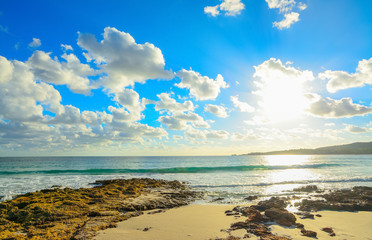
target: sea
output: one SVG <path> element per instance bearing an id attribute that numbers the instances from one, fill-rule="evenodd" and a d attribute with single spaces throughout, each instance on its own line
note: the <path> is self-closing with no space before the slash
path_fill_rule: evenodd
<path id="1" fill-rule="evenodd" d="M 57 186 L 74 188 L 91 187 L 96 180 L 109 179 L 150 178 L 181 181 L 198 190 L 206 192 L 205 204 L 220 198 L 219 203 L 244 203 L 246 196 L 253 196 L 264 197 L 294 195 L 293 188 L 309 185 L 316 185 L 320 188 L 325 190 L 349 188 L 355 186 L 372 186 L 372 155 L 245 155 L 243 156 L 184 156 L 106 157 L 0 157 L 0 201 L 12 199 L 17 195 Z"/>

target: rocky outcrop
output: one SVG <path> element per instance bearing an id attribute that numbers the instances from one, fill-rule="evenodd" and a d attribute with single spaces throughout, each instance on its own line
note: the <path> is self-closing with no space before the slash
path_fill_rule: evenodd
<path id="1" fill-rule="evenodd" d="M 282 209 L 275 208 L 271 208 L 265 211 L 265 216 L 267 216 L 271 221 L 275 221 L 276 222 L 280 225 L 288 227 L 295 225 L 296 221 L 296 217 L 291 213 L 286 210 Z"/>
<path id="2" fill-rule="evenodd" d="M 71 188 L 59 188 L 48 189 L 21 195 L 14 199 L 0 203 L 0 239 L 56 239 L 60 240 L 67 239 L 91 239 L 95 234 L 99 230 L 115 226 L 116 222 L 125 220 L 129 218 L 142 214 L 142 210 L 171 208 L 188 204 L 191 201 L 201 196 L 201 194 L 190 189 L 185 185 L 177 181 L 169 181 L 149 179 L 132 179 L 126 180 L 120 179 L 112 180 L 98 181 L 94 183 L 95 187 L 91 188 L 69 189 Z"/>
<path id="3" fill-rule="evenodd" d="M 351 189 L 342 190 L 338 190 L 325 194 L 316 196 L 324 199 L 317 200 L 305 199 L 300 202 L 297 205 L 301 211 L 317 211 L 321 210 L 352 211 L 372 211 L 372 187 L 355 187 Z"/>

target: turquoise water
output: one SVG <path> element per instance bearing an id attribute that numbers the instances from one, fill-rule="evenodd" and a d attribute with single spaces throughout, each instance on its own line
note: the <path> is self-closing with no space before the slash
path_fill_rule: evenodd
<path id="1" fill-rule="evenodd" d="M 197 157 L 14 157 L 10 158 L 6 157 L 0 158 L 0 195 L 3 199 L 10 199 L 18 194 L 34 191 L 58 185 L 75 188 L 92 186 L 88 184 L 100 179 L 147 177 L 161 179 L 185 181 L 191 186 L 207 192 L 209 199 L 217 197 L 224 197 L 226 202 L 241 202 L 243 198 L 249 195 L 269 196 L 290 194 L 293 188 L 308 184 L 315 184 L 324 189 L 345 188 L 359 185 L 372 186 L 372 155 L 315 155 L 313 156 L 219 156 Z"/>

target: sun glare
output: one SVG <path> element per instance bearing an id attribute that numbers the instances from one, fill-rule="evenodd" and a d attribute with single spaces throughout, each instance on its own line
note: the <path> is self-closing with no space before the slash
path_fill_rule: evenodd
<path id="1" fill-rule="evenodd" d="M 275 122 L 285 120 L 292 120 L 296 118 L 304 111 L 307 106 L 308 101 L 304 95 L 304 86 L 306 82 L 312 81 L 314 78 L 312 71 L 302 71 L 293 67 L 288 63 L 284 64 L 279 60 L 273 58 L 254 68 L 256 69 L 254 76 L 258 79 L 255 83 L 258 89 L 255 93 L 261 98 L 260 104 L 264 117 L 271 122 Z"/>
<path id="2" fill-rule="evenodd" d="M 310 156 L 306 155 L 265 155 L 267 156 L 262 156 L 264 157 L 263 162 L 264 160 L 264 165 L 275 166 L 289 166 L 300 165 L 308 163 L 310 160 Z"/>
<path id="3" fill-rule="evenodd" d="M 272 121 L 291 120 L 296 118 L 303 112 L 306 107 L 307 100 L 303 95 L 303 83 L 299 81 L 295 82 L 290 80 L 283 80 L 281 81 L 273 81 L 269 84 L 266 85 L 262 92 L 263 99 L 262 103 L 264 112 L 267 118 L 268 118 Z"/>

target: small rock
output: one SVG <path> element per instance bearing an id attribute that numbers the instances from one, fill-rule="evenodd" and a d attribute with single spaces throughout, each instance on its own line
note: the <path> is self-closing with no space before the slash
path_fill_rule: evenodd
<path id="1" fill-rule="evenodd" d="M 313 231 L 309 230 L 302 229 L 301 232 L 303 235 L 303 236 L 312 237 L 316 237 L 317 235 L 317 233 Z"/>
<path id="2" fill-rule="evenodd" d="M 224 198 L 221 197 L 211 200 L 211 202 L 221 201 L 225 199 Z"/>
<path id="3" fill-rule="evenodd" d="M 147 227 L 143 229 L 143 231 L 147 231 L 151 229 L 151 227 Z"/>
<path id="4" fill-rule="evenodd" d="M 304 219 L 314 219 L 314 214 L 312 214 L 308 212 L 300 212 L 295 214 L 302 216 L 299 218 Z"/>
<path id="5" fill-rule="evenodd" d="M 258 199 L 258 196 L 249 196 L 245 198 L 243 199 L 245 200 L 252 201 Z"/>
<path id="6" fill-rule="evenodd" d="M 298 228 L 303 229 L 304 227 L 305 226 L 301 223 L 297 223 L 295 224 L 296 228 Z"/>
<path id="7" fill-rule="evenodd" d="M 321 214 L 317 214 L 314 216 L 321 217 L 323 216 Z"/>
<path id="8" fill-rule="evenodd" d="M 334 232 L 332 228 L 330 227 L 327 227 L 320 229 L 325 232 L 330 233 Z"/>
<path id="9" fill-rule="evenodd" d="M 313 192 L 318 190 L 318 187 L 315 185 L 309 185 L 301 187 L 298 188 L 294 188 L 293 191 L 302 192 Z"/>
<path id="10" fill-rule="evenodd" d="M 164 210 L 160 209 L 158 210 L 149 212 L 146 214 L 153 214 L 165 212 Z"/>

